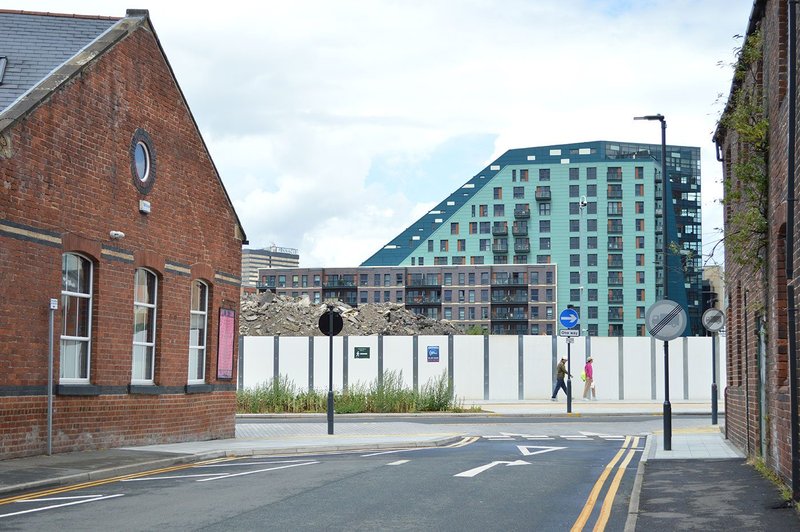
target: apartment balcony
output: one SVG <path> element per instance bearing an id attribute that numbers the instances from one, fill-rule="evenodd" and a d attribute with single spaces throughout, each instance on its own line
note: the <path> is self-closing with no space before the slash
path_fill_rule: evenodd
<path id="1" fill-rule="evenodd" d="M 607 268 L 610 269 L 623 269 L 623 261 L 621 260 L 609 260 L 607 264 Z"/>
<path id="2" fill-rule="evenodd" d="M 607 282 L 608 286 L 622 286 L 623 284 L 623 279 L 621 278 L 609 277 Z"/>
<path id="3" fill-rule="evenodd" d="M 406 286 L 409 287 L 437 287 L 441 286 L 441 284 L 438 279 L 409 279 Z"/>
<path id="4" fill-rule="evenodd" d="M 528 253 L 530 250 L 530 243 L 526 242 L 515 242 L 514 245 L 514 251 L 517 253 Z"/>
<path id="5" fill-rule="evenodd" d="M 614 314 L 609 314 L 608 319 L 609 323 L 620 323 L 624 321 L 623 317 L 622 315 Z"/>
<path id="6" fill-rule="evenodd" d="M 492 249 L 493 253 L 497 253 L 499 254 L 504 253 L 508 253 L 508 249 L 509 249 L 507 244 L 493 244 Z"/>
<path id="7" fill-rule="evenodd" d="M 507 312 L 505 313 L 499 312 L 492 314 L 491 319 L 493 321 L 528 321 L 527 313 L 523 312 Z"/>
<path id="8" fill-rule="evenodd" d="M 421 297 L 412 297 L 406 299 L 405 305 L 410 307 L 413 306 L 430 306 L 432 305 L 437 306 L 441 305 L 442 301 L 441 297 Z"/>
<path id="9" fill-rule="evenodd" d="M 617 297 L 609 298 L 608 301 L 609 304 L 624 304 L 624 297 L 620 296 L 621 297 Z"/>
<path id="10" fill-rule="evenodd" d="M 515 208 L 514 213 L 514 217 L 517 219 L 529 219 L 530 217 L 530 210 L 527 206 L 523 208 Z"/>
<path id="11" fill-rule="evenodd" d="M 491 328 L 491 334 L 510 335 L 524 335 L 529 334 L 529 329 L 527 324 L 501 323 L 503 324 L 493 324 Z"/>
<path id="12" fill-rule="evenodd" d="M 551 201 L 551 192 L 548 187 L 548 189 L 537 187 L 535 191 L 535 197 L 536 201 Z"/>
<path id="13" fill-rule="evenodd" d="M 527 224 L 515 224 L 513 225 L 512 226 L 512 234 L 515 236 L 527 236 L 529 233 Z"/>
<path id="14" fill-rule="evenodd" d="M 327 281 L 323 282 L 323 288 L 351 288 L 355 289 L 357 286 L 356 282 L 352 280 L 334 280 L 332 281 Z"/>
<path id="15" fill-rule="evenodd" d="M 525 294 L 521 295 L 492 295 L 491 300 L 492 305 L 514 304 L 527 304 L 528 300 Z"/>
<path id="16" fill-rule="evenodd" d="M 504 236 L 508 235 L 508 228 L 507 224 L 496 224 L 492 226 L 492 235 L 495 236 Z"/>
<path id="17" fill-rule="evenodd" d="M 607 210 L 607 215 L 610 216 L 616 216 L 620 217 L 623 216 L 623 208 L 619 207 L 609 207 Z"/>
<path id="18" fill-rule="evenodd" d="M 527 282 L 525 276 L 513 276 L 509 277 L 494 278 L 491 282 L 492 286 L 518 286 L 527 287 Z"/>

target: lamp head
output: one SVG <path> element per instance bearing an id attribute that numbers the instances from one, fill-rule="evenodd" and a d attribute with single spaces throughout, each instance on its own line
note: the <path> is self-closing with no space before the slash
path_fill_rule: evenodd
<path id="1" fill-rule="evenodd" d="M 665 117 L 661 114 L 656 114 L 654 115 L 650 115 L 640 116 L 634 117 L 634 120 L 653 120 L 664 121 Z"/>

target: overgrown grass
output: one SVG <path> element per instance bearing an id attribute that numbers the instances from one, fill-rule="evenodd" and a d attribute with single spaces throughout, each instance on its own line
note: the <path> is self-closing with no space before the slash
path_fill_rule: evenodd
<path id="1" fill-rule="evenodd" d="M 448 381 L 446 373 L 431 379 L 418 391 L 405 387 L 402 372 L 386 371 L 380 383 L 376 380 L 369 384 L 356 383 L 345 390 L 334 392 L 334 405 L 336 413 L 404 413 L 440 411 L 445 412 L 464 412 L 463 402 L 454 397 L 452 385 Z M 237 391 L 237 413 L 321 413 L 327 411 L 327 391 L 305 390 L 298 392 L 293 381 L 289 381 L 288 376 L 280 376 L 259 386 Z M 468 411 L 480 411 L 480 408 L 472 407 Z"/>
<path id="2" fill-rule="evenodd" d="M 768 467 L 762 458 L 751 458 L 748 461 L 762 476 L 772 482 L 778 489 L 784 501 L 788 503 L 792 500 L 792 490 L 785 483 L 776 472 Z M 793 503 L 795 510 L 800 510 L 800 503 Z"/>

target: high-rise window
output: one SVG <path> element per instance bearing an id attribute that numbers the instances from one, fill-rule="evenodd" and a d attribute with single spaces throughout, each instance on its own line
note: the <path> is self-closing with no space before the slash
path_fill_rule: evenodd
<path id="1" fill-rule="evenodd" d="M 519 186 L 521 187 L 514 187 L 513 190 L 513 197 L 516 199 L 523 199 L 525 196 L 524 191 L 524 187 Z"/>
<path id="2" fill-rule="evenodd" d="M 595 180 L 597 177 L 597 168 L 595 167 L 590 167 L 586 168 L 586 176 L 587 180 Z"/>
<path id="3" fill-rule="evenodd" d="M 62 257 L 62 287 L 61 291 L 62 321 L 60 344 L 60 382 L 89 382 L 91 351 L 91 335 L 93 267 L 91 261 L 77 254 L 65 253 Z"/>
<path id="4" fill-rule="evenodd" d="M 549 233 L 550 231 L 551 224 L 550 220 L 539 220 L 539 232 L 542 233 Z"/>
<path id="5" fill-rule="evenodd" d="M 155 354 L 158 284 L 156 275 L 148 269 L 140 268 L 135 271 L 134 288 L 134 322 L 132 368 L 132 383 L 152 383 L 154 378 Z"/>
<path id="6" fill-rule="evenodd" d="M 495 203 L 493 212 L 495 217 L 501 217 L 505 216 L 504 209 L 504 204 L 496 204 Z"/>
<path id="7" fill-rule="evenodd" d="M 456 235 L 460 234 L 459 233 L 459 223 L 457 222 L 452 222 L 451 225 L 450 230 L 451 234 Z"/>
<path id="8" fill-rule="evenodd" d="M 549 181 L 550 179 L 550 169 L 548 168 L 540 168 L 539 171 L 539 180 L 542 181 Z"/>
<path id="9" fill-rule="evenodd" d="M 520 169 L 520 181 L 523 182 L 528 182 L 529 180 L 529 173 L 528 169 Z"/>
<path id="10" fill-rule="evenodd" d="M 569 168 L 569 179 L 572 180 L 578 180 L 579 178 L 579 168 Z"/>
<path id="11" fill-rule="evenodd" d="M 569 185 L 569 197 L 574 197 L 572 198 L 578 197 L 580 196 L 579 185 Z"/>
<path id="12" fill-rule="evenodd" d="M 538 204 L 539 215 L 550 215 L 551 213 L 551 204 L 548 202 L 542 202 Z"/>
<path id="13" fill-rule="evenodd" d="M 189 359 L 189 372 L 188 379 L 189 383 L 200 383 L 205 382 L 205 372 L 208 304 L 208 286 L 203 282 L 198 280 L 192 283 L 190 318 Z"/>
<path id="14" fill-rule="evenodd" d="M 493 192 L 493 198 L 497 200 L 503 199 L 502 198 L 502 187 L 494 187 Z"/>

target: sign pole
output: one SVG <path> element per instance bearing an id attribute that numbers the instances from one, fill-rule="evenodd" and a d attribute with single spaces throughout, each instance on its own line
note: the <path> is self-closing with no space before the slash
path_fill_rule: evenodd
<path id="1" fill-rule="evenodd" d="M 572 413 L 572 389 L 571 366 L 571 338 L 568 338 L 567 341 L 567 403 L 567 412 L 568 414 Z"/>
<path id="2" fill-rule="evenodd" d="M 50 298 L 49 325 L 49 342 L 48 365 L 47 409 L 47 456 L 52 455 L 52 436 L 53 414 L 53 409 L 54 353 L 53 337 L 54 333 L 54 313 L 58 306 L 58 300 L 54 298 Z"/>
<path id="3" fill-rule="evenodd" d="M 334 320 L 332 307 L 329 306 L 328 315 L 329 337 L 329 388 L 327 400 L 327 413 L 328 435 L 334 435 L 334 406 L 333 383 L 333 352 Z"/>
<path id="4" fill-rule="evenodd" d="M 718 394 L 716 378 L 716 344 L 718 336 L 717 333 L 712 333 L 712 376 L 711 395 L 712 417 L 712 425 L 718 425 Z"/>
<path id="5" fill-rule="evenodd" d="M 664 442 L 664 451 L 671 451 L 672 433 L 672 425 L 671 404 L 669 398 L 669 342 L 664 339 L 664 358 L 665 390 L 665 398 L 663 406 L 663 420 Z"/>

